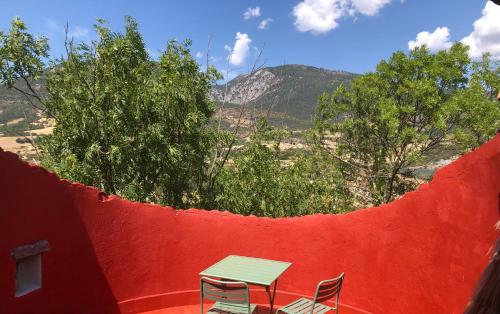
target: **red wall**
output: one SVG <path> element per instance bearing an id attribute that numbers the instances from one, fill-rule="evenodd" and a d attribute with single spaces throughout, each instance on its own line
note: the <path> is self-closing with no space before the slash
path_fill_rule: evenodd
<path id="1" fill-rule="evenodd" d="M 61 180 L 41 168 L 19 161 L 16 155 L 0 151 L 0 313 L 101 313 L 132 312 L 181 303 L 196 303 L 200 271 L 229 254 L 235 254 L 289 261 L 294 264 L 279 280 L 278 304 L 297 296 L 288 293 L 311 295 L 316 283 L 344 271 L 346 276 L 340 299 L 346 312 L 355 312 L 349 306 L 375 313 L 462 313 L 476 282 L 491 253 L 490 249 L 496 236 L 493 225 L 499 218 L 500 166 L 500 135 L 493 140 L 439 171 L 433 181 L 408 194 L 402 199 L 381 207 L 366 209 L 343 215 L 323 215 L 278 219 L 244 217 L 224 212 L 196 210 L 178 211 L 168 208 L 125 201 L 115 197 L 106 198 L 95 189 Z M 42 255 L 43 287 L 21 298 L 14 298 L 15 263 L 9 256 L 16 246 L 33 243 L 39 240 L 49 240 L 52 250 Z M 262 293 L 255 293 L 260 302 L 264 302 Z"/>

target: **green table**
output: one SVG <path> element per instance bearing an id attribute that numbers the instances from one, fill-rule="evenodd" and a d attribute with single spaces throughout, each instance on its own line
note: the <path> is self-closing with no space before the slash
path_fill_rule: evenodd
<path id="1" fill-rule="evenodd" d="M 265 287 L 267 293 L 269 297 L 271 312 L 272 313 L 277 284 L 277 280 L 286 269 L 291 266 L 292 263 L 264 259 L 232 255 L 230 255 L 199 273 L 202 276 L 214 277 L 228 280 L 241 281 L 250 284 Z M 271 287 L 274 283 L 273 293 L 271 295 Z"/>

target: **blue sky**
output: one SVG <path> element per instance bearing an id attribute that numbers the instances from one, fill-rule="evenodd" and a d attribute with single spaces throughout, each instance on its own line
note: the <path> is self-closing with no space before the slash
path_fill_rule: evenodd
<path id="1" fill-rule="evenodd" d="M 380 60 L 388 57 L 396 50 L 408 51 L 410 40 L 413 46 L 425 43 L 436 49 L 445 49 L 454 41 L 464 40 L 473 45 L 475 55 L 488 50 L 500 57 L 500 8 L 486 2 L 474 0 L 301 0 L 273 0 L 238 1 L 230 0 L 194 1 L 190 0 L 176 1 L 135 1 L 101 0 L 45 1 L 33 0 L 4 1 L 0 13 L 0 29 L 6 30 L 13 16 L 19 16 L 25 21 L 32 32 L 49 36 L 52 56 L 60 56 L 63 52 L 64 31 L 63 26 L 67 22 L 76 41 L 96 39 L 92 27 L 96 17 L 108 20 L 111 28 L 117 31 L 123 30 L 124 15 L 130 15 L 137 19 L 148 48 L 153 55 L 165 47 L 166 42 L 173 37 L 179 40 L 190 38 L 193 42 L 192 51 L 194 55 L 206 52 L 208 35 L 212 36 L 211 53 L 214 64 L 221 70 L 232 69 L 233 75 L 248 71 L 253 62 L 256 49 L 265 46 L 261 60 L 268 66 L 294 63 L 361 73 L 373 70 Z M 269 21 L 264 29 L 259 29 L 259 24 L 265 20 Z"/>

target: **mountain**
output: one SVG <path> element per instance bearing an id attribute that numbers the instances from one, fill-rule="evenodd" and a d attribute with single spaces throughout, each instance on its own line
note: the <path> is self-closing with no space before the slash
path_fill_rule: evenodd
<path id="1" fill-rule="evenodd" d="M 7 133 L 14 133 L 21 132 L 27 129 L 26 119 L 31 122 L 33 122 L 41 118 L 41 113 L 33 111 L 31 104 L 27 101 L 25 96 L 20 93 L 13 88 L 9 89 L 3 86 L 0 86 L 0 134 Z M 39 80 L 31 82 L 33 88 L 41 95 L 45 95 L 45 81 Z M 26 90 L 24 83 L 19 82 L 14 85 L 19 89 Z M 35 99 L 31 99 L 36 106 L 40 108 L 44 106 Z"/>
<path id="2" fill-rule="evenodd" d="M 238 76 L 226 84 L 215 86 L 211 92 L 212 99 L 219 103 L 227 103 L 235 105 L 245 102 L 254 108 L 266 110 L 271 106 L 271 111 L 284 114 L 302 121 L 310 121 L 311 117 L 315 112 L 318 97 L 325 92 L 331 93 L 341 84 L 349 85 L 352 80 L 357 74 L 341 71 L 336 71 L 302 65 L 285 65 L 281 66 L 262 68 L 249 75 L 247 74 Z"/>
<path id="3" fill-rule="evenodd" d="M 325 92 L 331 92 L 342 83 L 348 85 L 359 75 L 343 71 L 335 71 L 302 65 L 284 65 L 282 66 L 262 68 L 250 75 L 240 75 L 224 85 L 215 86 L 210 93 L 211 98 L 219 104 L 216 114 L 222 118 L 222 125 L 229 127 L 234 126 L 239 119 L 241 102 L 246 101 L 248 105 L 248 111 L 243 116 L 242 128 L 251 127 L 250 119 L 254 109 L 268 112 L 269 122 L 276 126 L 285 126 L 293 130 L 298 130 L 310 127 L 311 123 L 311 117 L 315 111 L 318 97 Z M 52 132 L 54 123 L 38 112 L 33 111 L 31 106 L 19 92 L 0 86 L 0 148 L 16 152 L 26 158 L 35 154 L 31 145 L 18 141 L 22 135 L 33 135 L 48 134 Z M 457 149 L 453 147 L 438 147 L 434 150 L 429 152 L 424 163 L 412 169 L 420 176 L 425 178 L 433 173 L 434 169 L 451 160 L 458 154 Z M 42 95 L 46 94 L 45 80 L 33 82 L 33 87 Z M 24 84 L 20 81 L 16 86 L 24 89 Z M 224 104 L 224 94 L 226 99 Z"/>
<path id="4" fill-rule="evenodd" d="M 302 65 L 285 65 L 281 66 L 261 68 L 250 75 L 240 75 L 224 85 L 217 85 L 210 92 L 210 97 L 220 105 L 224 103 L 224 108 L 218 111 L 227 126 L 234 124 L 239 111 L 238 106 L 243 102 L 249 103 L 245 118 L 249 118 L 250 110 L 268 113 L 270 124 L 284 126 L 294 129 L 303 129 L 311 125 L 311 117 L 315 111 L 318 97 L 325 92 L 331 92 L 342 83 L 348 84 L 358 75 L 343 71 L 335 71 Z M 32 112 L 30 105 L 22 95 L 12 89 L 9 90 L 0 86 L 0 134 L 12 134 L 25 131 L 28 127 L 25 120 L 36 122 L 43 117 L 38 113 Z M 34 88 L 45 94 L 45 80 L 34 82 Z M 23 88 L 21 81 L 18 87 Z M 35 127 L 42 127 L 45 125 L 39 125 Z"/>

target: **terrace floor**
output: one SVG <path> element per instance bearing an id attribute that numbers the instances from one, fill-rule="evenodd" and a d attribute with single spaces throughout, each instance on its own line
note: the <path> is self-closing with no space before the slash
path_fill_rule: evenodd
<path id="1" fill-rule="evenodd" d="M 200 312 L 200 305 L 187 305 L 185 306 L 181 306 L 161 309 L 150 311 L 138 313 L 136 314 L 191 314 Z M 359 310 L 348 306 L 344 306 L 340 305 L 339 312 L 346 314 L 370 314 L 370 312 Z M 269 308 L 269 304 L 259 304 L 254 314 L 270 314 Z M 276 309 L 282 306 L 278 305 L 273 308 L 273 313 L 276 313 Z M 207 310 L 211 307 L 208 305 L 204 308 Z"/>
<path id="2" fill-rule="evenodd" d="M 188 314 L 199 313 L 200 311 L 200 306 L 198 305 L 188 305 L 186 306 L 182 306 L 162 309 L 145 312 L 139 313 L 137 314 Z M 269 314 L 269 306 L 263 305 L 259 305 L 254 313 L 263 314 Z M 273 313 L 275 313 L 276 307 L 275 307 L 273 311 Z M 204 309 L 208 310 L 209 306 Z"/>

